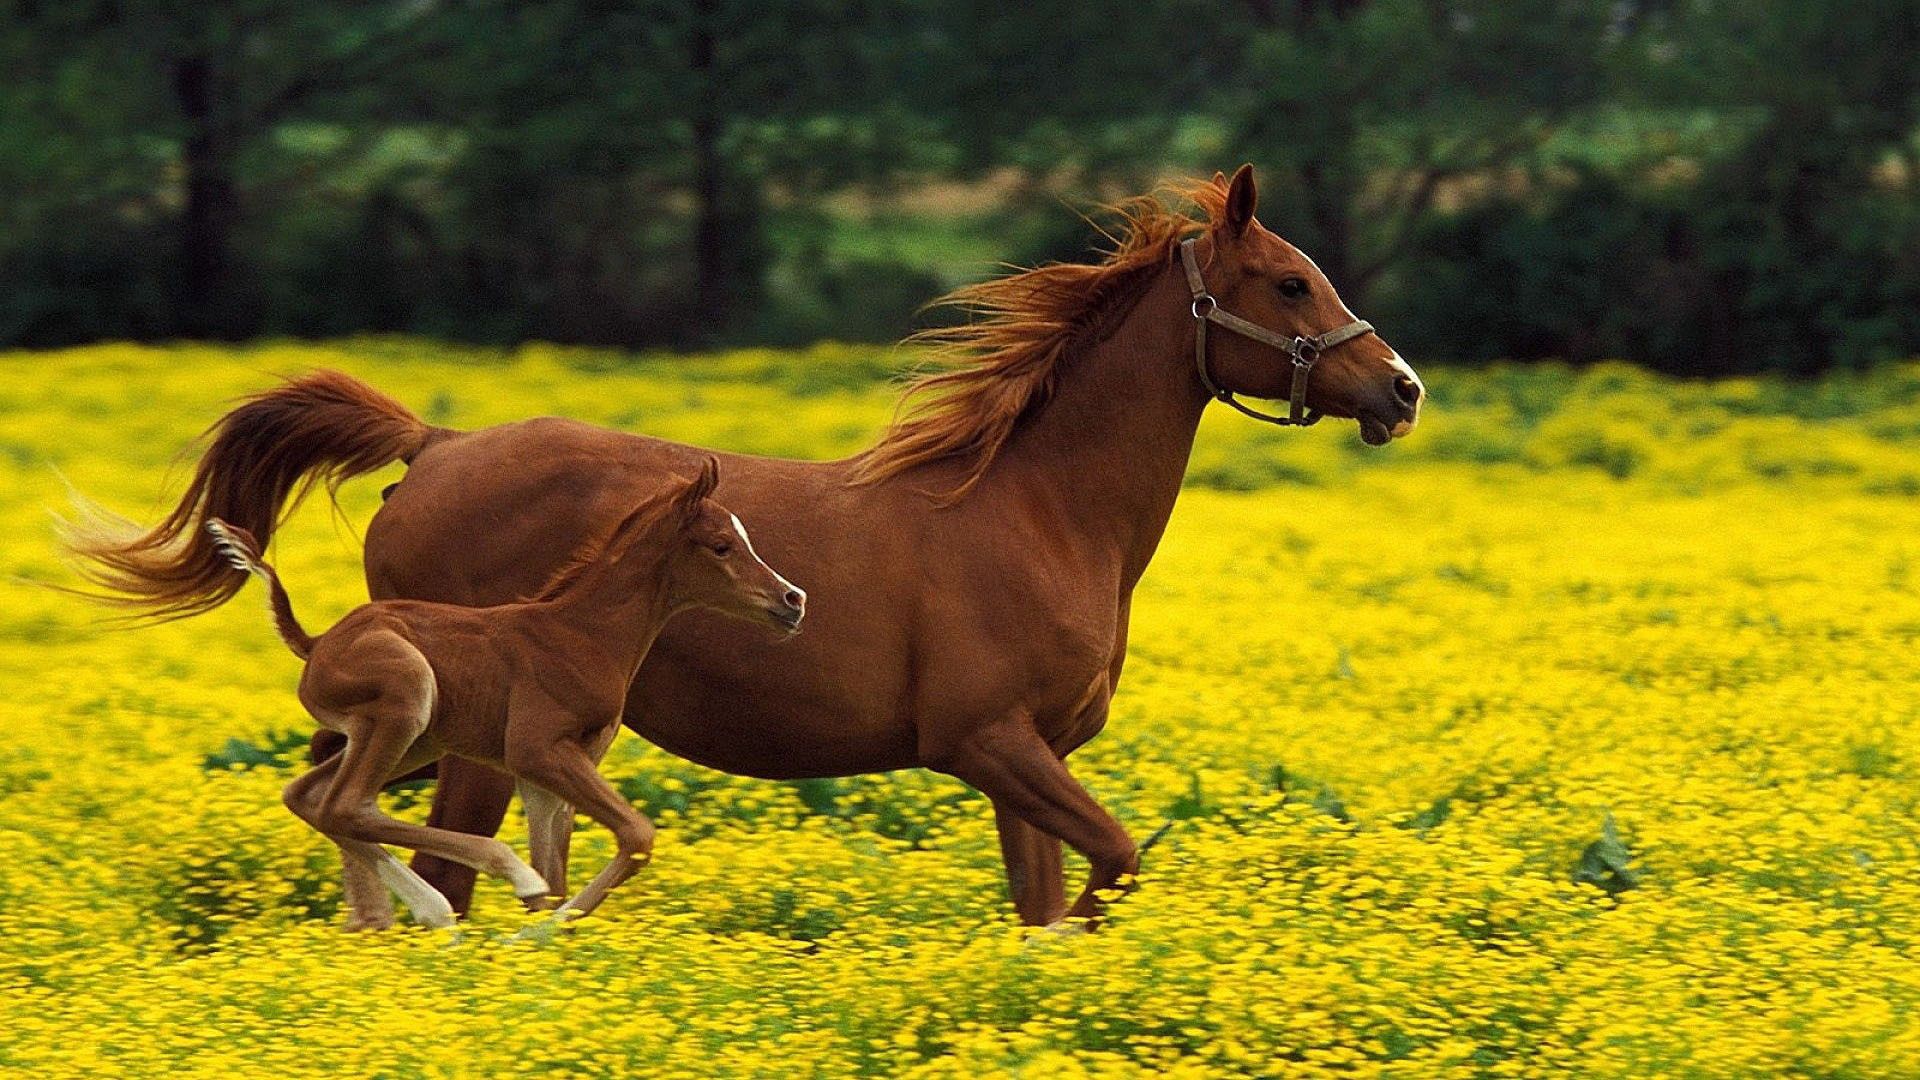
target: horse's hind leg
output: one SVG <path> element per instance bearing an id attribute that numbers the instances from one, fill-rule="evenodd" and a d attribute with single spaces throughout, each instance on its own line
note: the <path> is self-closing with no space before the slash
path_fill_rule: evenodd
<path id="1" fill-rule="evenodd" d="M 1085 888 L 1066 914 L 1068 918 L 1096 919 L 1102 910 L 1097 892 L 1125 883 L 1138 869 L 1137 847 L 1121 825 L 1073 778 L 1057 755 L 1023 716 L 975 731 L 934 766 L 970 784 L 1032 826 L 1064 841 L 1088 859 L 1090 872 Z"/>

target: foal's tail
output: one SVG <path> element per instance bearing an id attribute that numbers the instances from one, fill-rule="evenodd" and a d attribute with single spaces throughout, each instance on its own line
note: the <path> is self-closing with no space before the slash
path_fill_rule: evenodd
<path id="1" fill-rule="evenodd" d="M 246 579 L 235 575 L 204 526 L 217 517 L 266 544 L 284 515 L 320 481 L 332 492 L 341 482 L 396 461 L 410 461 L 437 431 L 402 405 L 355 378 L 335 371 L 317 371 L 251 396 L 219 420 L 208 433 L 213 437 L 178 505 L 160 522 L 145 532 L 132 523 L 83 505 L 88 520 L 66 523 L 64 539 L 87 580 L 105 591 L 89 596 L 136 610 L 135 615 L 161 620 L 185 617 L 216 608 L 240 590 Z"/>
<path id="2" fill-rule="evenodd" d="M 206 529 L 215 547 L 235 569 L 260 577 L 269 589 L 269 604 L 276 628 L 285 643 L 303 661 L 310 656 L 314 640 L 299 623 L 292 609 L 289 598 L 275 570 L 265 562 L 252 536 L 243 529 L 232 526 L 216 517 L 206 521 Z"/>

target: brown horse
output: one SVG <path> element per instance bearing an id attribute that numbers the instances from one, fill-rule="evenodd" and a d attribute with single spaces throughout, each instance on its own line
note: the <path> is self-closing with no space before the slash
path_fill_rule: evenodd
<path id="1" fill-rule="evenodd" d="M 1097 913 L 1097 892 L 1133 873 L 1136 843 L 1069 773 L 1065 758 L 1102 728 L 1124 664 L 1130 601 L 1174 507 L 1201 414 L 1215 394 L 1297 399 L 1299 408 L 1355 420 L 1371 445 L 1411 431 L 1424 393 L 1412 371 L 1378 335 L 1363 330 L 1310 259 L 1255 221 L 1255 177 L 1246 168 L 1181 192 L 1208 214 L 1204 223 L 1147 198 L 1126 204 L 1115 248 L 1100 265 L 1050 265 L 960 290 L 976 320 L 938 335 L 956 364 L 915 384 L 923 407 L 906 410 L 874 449 L 843 461 L 807 462 L 724 455 L 726 502 L 765 526 L 765 555 L 807 582 L 817 603 L 807 634 L 778 649 L 735 624 L 695 612 L 670 624 L 641 668 L 622 720 L 660 747 L 718 770 L 767 778 L 822 777 L 925 766 L 965 780 L 992 799 L 1014 905 L 1029 924 Z M 623 494 L 652 476 L 690 470 L 702 450 L 548 417 L 466 433 L 430 428 L 398 404 L 341 376 L 316 376 L 268 391 L 224 417 L 180 505 L 144 536 L 74 536 L 97 581 L 147 613 L 182 616 L 223 603 L 237 586 L 198 524 L 216 514 L 266 537 L 287 499 L 317 476 L 333 482 L 398 459 L 412 466 L 369 526 L 364 560 L 371 594 L 475 604 L 499 603 L 533 590 L 584 537 L 624 511 Z M 483 835 L 499 828 L 512 784 L 489 768 L 444 761 L 432 821 Z M 468 898 L 472 871 L 423 856 L 415 866 L 458 905 Z M 1091 874 L 1071 908 L 1062 888 L 1061 840 L 1087 856 Z M 1233 334 L 1202 335 L 1210 320 Z"/>
<path id="2" fill-rule="evenodd" d="M 247 531 L 212 517 L 206 529 L 237 570 L 263 579 L 276 628 L 293 653 L 306 662 L 299 685 L 299 701 L 322 726 L 347 738 L 345 749 L 286 786 L 285 805 L 341 848 L 351 927 L 379 927 L 392 922 L 383 882 L 428 926 L 451 926 L 455 915 L 450 903 L 380 845 L 404 846 L 504 878 L 531 909 L 546 906 L 549 873 L 562 889 L 564 833 L 555 828 L 559 811 L 575 806 L 616 835 L 617 855 L 580 895 L 563 903 L 559 917 L 590 912 L 650 857 L 655 829 L 596 769 L 617 730 L 632 677 L 668 619 L 695 606 L 797 633 L 806 596 L 757 557 L 739 520 L 713 500 L 718 464 L 710 457 L 698 476 L 647 497 L 524 602 L 481 608 L 407 600 L 376 601 L 356 608 L 317 638 L 301 627 L 279 578 Z M 528 806 L 534 869 L 498 840 L 395 820 L 382 812 L 375 797 L 392 779 L 450 753 L 514 775 Z"/>

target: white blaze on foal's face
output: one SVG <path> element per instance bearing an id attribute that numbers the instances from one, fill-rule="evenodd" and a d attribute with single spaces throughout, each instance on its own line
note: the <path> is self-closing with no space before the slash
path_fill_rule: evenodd
<path id="1" fill-rule="evenodd" d="M 805 594 L 778 572 L 774 570 L 761 559 L 753 547 L 746 527 L 737 514 L 730 514 L 731 522 L 748 556 L 756 563 L 766 568 L 778 584 L 783 593 L 799 594 L 803 603 Z"/>

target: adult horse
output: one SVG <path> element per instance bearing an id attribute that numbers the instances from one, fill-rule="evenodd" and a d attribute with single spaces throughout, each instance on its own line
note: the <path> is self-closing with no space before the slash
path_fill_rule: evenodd
<path id="1" fill-rule="evenodd" d="M 1310 259 L 1258 223 L 1251 167 L 1180 193 L 1207 213 L 1203 222 L 1148 198 L 1126 203 L 1114 250 L 1098 265 L 1049 265 L 966 288 L 955 295 L 976 319 L 938 335 L 954 363 L 909 389 L 923 395 L 871 450 L 842 461 L 809 462 L 722 455 L 722 498 L 753 525 L 764 554 L 813 595 L 807 632 L 776 646 L 750 629 L 694 612 L 663 633 L 630 692 L 623 722 L 655 745 L 717 770 L 775 779 L 861 774 L 921 766 L 955 776 L 991 798 L 1016 911 L 1032 925 L 1099 913 L 1097 894 L 1137 869 L 1136 843 L 1069 773 L 1065 758 L 1103 728 L 1125 658 L 1130 599 L 1173 510 L 1202 411 L 1216 397 L 1290 398 L 1290 424 L 1329 415 L 1356 419 L 1364 441 L 1377 445 L 1412 430 L 1424 390 L 1402 358 L 1348 310 Z M 705 450 L 548 417 L 465 433 L 429 427 L 397 403 L 346 377 L 317 375 L 265 392 L 226 415 L 178 508 L 142 536 L 74 535 L 95 580 L 149 613 L 175 617 L 215 607 L 245 582 L 206 541 L 202 521 L 216 515 L 266 540 L 287 500 L 318 478 L 337 481 L 399 459 L 411 466 L 366 530 L 365 566 L 371 595 L 484 605 L 531 594 L 575 548 L 631 505 L 633 489 L 697 471 Z M 512 792 L 510 781 L 479 766 L 443 762 L 432 823 L 484 835 L 497 830 Z M 463 910 L 471 893 L 472 870 L 425 857 L 417 869 Z M 1087 884 L 1069 907 L 1062 878 L 1062 840 L 1089 860 Z"/>

